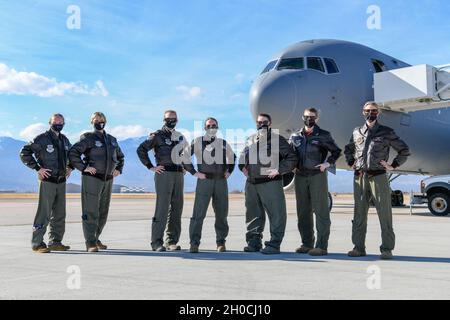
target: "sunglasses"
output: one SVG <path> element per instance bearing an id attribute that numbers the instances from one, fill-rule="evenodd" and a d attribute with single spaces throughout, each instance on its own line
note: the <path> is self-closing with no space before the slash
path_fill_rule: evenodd
<path id="1" fill-rule="evenodd" d="M 218 129 L 218 126 L 216 125 L 208 125 L 207 124 L 206 129 Z"/>
<path id="2" fill-rule="evenodd" d="M 256 124 L 261 125 L 269 125 L 269 121 L 265 120 L 267 121 L 257 121 Z"/>
<path id="3" fill-rule="evenodd" d="M 177 120 L 177 118 L 166 118 L 163 120 L 167 121 L 176 122 Z"/>
<path id="4" fill-rule="evenodd" d="M 378 114 L 379 112 L 379 110 L 375 109 L 366 109 L 368 110 L 364 110 L 362 111 L 366 114 Z"/>

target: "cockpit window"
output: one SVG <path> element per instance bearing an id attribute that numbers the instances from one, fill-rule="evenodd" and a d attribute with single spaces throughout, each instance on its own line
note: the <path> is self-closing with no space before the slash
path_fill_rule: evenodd
<path id="1" fill-rule="evenodd" d="M 262 73 L 265 73 L 271 70 L 276 66 L 276 70 L 315 70 L 321 72 L 325 74 L 336 74 L 340 72 L 340 71 L 334 59 L 330 58 L 314 57 L 300 57 L 296 58 L 285 58 L 281 59 L 277 66 L 277 61 L 271 61 Z"/>
<path id="2" fill-rule="evenodd" d="M 325 72 L 325 69 L 323 64 L 321 58 L 317 57 L 308 57 L 307 59 L 307 63 L 308 69 L 316 70 L 321 72 Z"/>
<path id="3" fill-rule="evenodd" d="M 304 58 L 288 58 L 286 59 L 282 59 L 279 64 L 277 68 L 279 70 L 284 70 L 288 69 L 295 70 L 299 70 L 304 69 Z"/>
<path id="4" fill-rule="evenodd" d="M 272 60 L 274 61 L 270 61 L 268 64 L 264 69 L 261 74 L 267 73 L 268 72 L 272 70 L 275 66 L 277 62 L 277 60 Z"/>
<path id="5" fill-rule="evenodd" d="M 386 66 L 384 62 L 380 60 L 372 59 L 372 63 L 375 69 L 375 72 L 378 73 L 383 72 L 387 70 Z"/>
<path id="6" fill-rule="evenodd" d="M 324 58 L 325 66 L 326 64 L 328 74 L 334 74 L 339 73 L 339 70 L 336 63 L 333 59 L 329 58 Z"/>

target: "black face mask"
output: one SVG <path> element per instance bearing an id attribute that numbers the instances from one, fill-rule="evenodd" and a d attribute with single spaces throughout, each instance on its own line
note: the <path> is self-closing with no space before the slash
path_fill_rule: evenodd
<path id="1" fill-rule="evenodd" d="M 175 128 L 178 121 L 175 119 L 165 119 L 164 122 L 165 122 L 165 126 L 170 129 L 174 129 Z"/>
<path id="2" fill-rule="evenodd" d="M 261 131 L 262 130 L 268 130 L 269 128 L 269 123 L 268 121 L 264 121 L 262 122 L 257 122 L 257 130 Z"/>
<path id="3" fill-rule="evenodd" d="M 52 124 L 51 127 L 53 131 L 54 129 L 54 131 L 59 133 L 60 132 L 63 130 L 64 126 L 64 124 Z"/>
<path id="4" fill-rule="evenodd" d="M 370 114 L 366 115 L 366 120 L 370 122 L 373 122 L 377 120 L 378 118 L 378 114 Z"/>
<path id="5" fill-rule="evenodd" d="M 304 124 L 307 128 L 311 128 L 315 126 L 316 125 L 316 121 L 315 119 L 307 118 L 302 119 L 304 120 Z"/>
<path id="6" fill-rule="evenodd" d="M 94 128 L 99 131 L 103 130 L 105 127 L 106 123 L 104 122 L 98 122 L 94 123 Z"/>
<path id="7" fill-rule="evenodd" d="M 366 121 L 371 122 L 373 122 L 377 120 L 379 116 L 379 111 L 375 109 L 370 109 L 372 110 L 364 110 L 363 112 L 364 118 L 365 116 Z"/>

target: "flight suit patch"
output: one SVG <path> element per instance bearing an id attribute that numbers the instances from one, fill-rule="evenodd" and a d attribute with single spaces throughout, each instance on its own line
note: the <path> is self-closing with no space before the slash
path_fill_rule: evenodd
<path id="1" fill-rule="evenodd" d="M 300 139 L 293 139 L 293 143 L 295 147 L 298 147 L 302 145 L 302 140 Z"/>
<path id="2" fill-rule="evenodd" d="M 46 151 L 49 153 L 53 153 L 55 150 L 53 145 L 47 145 Z"/>
<path id="3" fill-rule="evenodd" d="M 98 141 L 95 141 L 95 146 L 99 148 L 103 146 L 102 142 Z"/>

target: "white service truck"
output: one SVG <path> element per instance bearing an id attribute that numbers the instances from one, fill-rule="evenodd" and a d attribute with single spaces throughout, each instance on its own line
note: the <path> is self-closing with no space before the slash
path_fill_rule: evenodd
<path id="1" fill-rule="evenodd" d="M 450 174 L 445 176 L 436 176 L 425 179 L 421 181 L 421 195 L 414 195 L 411 200 L 411 204 L 422 204 L 427 203 L 430 211 L 433 215 L 438 216 L 448 216 L 450 213 Z"/>

